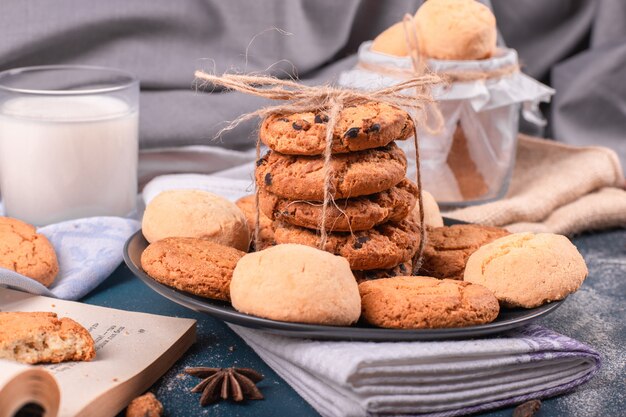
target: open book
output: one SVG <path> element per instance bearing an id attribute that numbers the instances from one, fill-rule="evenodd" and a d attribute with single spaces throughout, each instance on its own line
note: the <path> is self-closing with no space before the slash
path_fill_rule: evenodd
<path id="1" fill-rule="evenodd" d="M 59 317 L 70 317 L 88 329 L 94 339 L 96 347 L 96 358 L 90 362 L 66 362 L 52 365 L 30 366 L 0 359 L 0 417 L 10 417 L 26 415 L 52 417 L 106 417 L 116 415 L 135 397 L 143 393 L 180 358 L 195 340 L 195 321 L 112 309 L 28 294 L 0 287 L 0 311 L 45 311 L 57 313 Z"/>

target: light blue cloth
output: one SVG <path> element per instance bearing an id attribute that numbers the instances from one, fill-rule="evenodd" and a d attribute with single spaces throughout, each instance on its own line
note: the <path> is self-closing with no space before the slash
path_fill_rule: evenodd
<path id="1" fill-rule="evenodd" d="M 53 284 L 48 288 L 32 279 L 7 269 L 0 268 L 0 286 L 4 285 L 13 288 L 35 294 L 70 300 L 76 300 L 81 298 L 103 282 L 119 265 L 123 259 L 123 247 L 126 241 L 141 226 L 137 220 L 117 217 L 93 217 L 62 222 L 39 228 L 38 232 L 46 236 L 53 245 L 57 255 L 60 271 Z"/>

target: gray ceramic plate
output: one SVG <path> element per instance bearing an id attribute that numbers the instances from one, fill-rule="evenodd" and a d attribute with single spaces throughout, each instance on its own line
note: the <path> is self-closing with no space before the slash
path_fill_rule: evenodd
<path id="1" fill-rule="evenodd" d="M 467 339 L 496 334 L 522 326 L 550 313 L 559 307 L 563 301 L 555 302 L 531 309 L 502 309 L 496 320 L 489 324 L 458 328 L 406 330 L 376 328 L 360 322 L 350 327 L 341 327 L 283 322 L 256 317 L 238 312 L 228 303 L 196 296 L 168 287 L 153 280 L 142 270 L 140 260 L 141 254 L 148 244 L 140 230 L 127 241 L 124 250 L 124 259 L 131 271 L 153 290 L 174 302 L 196 311 L 206 313 L 230 323 L 284 336 L 306 338 L 333 340 L 390 341 L 438 340 L 451 339 Z M 446 224 L 457 223 L 446 220 Z"/>

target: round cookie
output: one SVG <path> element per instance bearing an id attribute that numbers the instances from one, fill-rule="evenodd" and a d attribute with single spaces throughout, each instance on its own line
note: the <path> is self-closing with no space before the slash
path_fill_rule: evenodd
<path id="1" fill-rule="evenodd" d="M 408 260 L 412 259 L 418 248 L 420 240 L 419 226 L 411 220 L 405 220 L 399 223 L 386 223 L 367 231 L 351 232 L 334 232 L 329 234 L 324 250 L 333 254 L 341 256 L 347 259 L 352 270 L 388 269 Z M 320 238 L 316 231 L 283 223 L 276 222 L 275 237 L 277 243 L 295 243 L 318 248 Z"/>
<path id="2" fill-rule="evenodd" d="M 38 234 L 34 226 L 13 218 L 5 217 L 0 217 L 0 267 L 6 268 L 33 279 L 47 287 L 53 283 L 59 271 L 58 261 L 53 247 L 44 235 Z"/>
<path id="3" fill-rule="evenodd" d="M 251 243 L 250 244 L 252 248 L 255 244 L 254 239 L 256 224 L 256 219 L 257 213 L 255 199 L 255 195 L 249 195 L 241 198 L 235 202 L 246 218 L 246 221 L 248 226 Z M 258 248 L 253 248 L 256 250 L 261 250 L 273 245 L 274 245 L 274 233 L 272 220 L 268 218 L 261 210 L 260 214 L 259 229 L 259 237 Z"/>
<path id="4" fill-rule="evenodd" d="M 249 233 L 246 218 L 239 208 L 233 203 L 215 194 L 203 190 L 181 189 L 161 192 L 147 205 L 142 222 L 142 232 L 148 242 L 152 243 L 168 237 L 192 237 L 205 239 L 241 250 L 246 251 L 249 245 Z"/>
<path id="5" fill-rule="evenodd" d="M 463 327 L 488 323 L 496 319 L 499 312 L 498 300 L 487 288 L 461 281 L 441 280 L 432 277 L 410 276 L 395 277 L 362 282 L 359 286 L 362 302 L 362 316 L 369 323 L 375 326 L 386 328 L 415 329 L 420 328 L 444 328 Z"/>
<path id="6" fill-rule="evenodd" d="M 331 162 L 332 171 L 331 186 L 332 193 L 335 199 L 350 198 L 377 193 L 391 188 L 404 179 L 406 171 L 406 157 L 403 151 L 393 143 L 385 147 L 363 151 L 333 155 Z M 322 201 L 324 197 L 324 158 L 320 156 L 292 156 L 270 151 L 257 162 L 257 168 L 255 173 L 257 185 L 276 195 L 293 200 L 297 199 Z"/>
<path id="7" fill-rule="evenodd" d="M 358 320 L 361 308 L 358 288 L 347 261 L 340 257 L 304 245 L 278 245 L 258 252 L 247 254 L 237 263 L 230 286 L 230 290 L 233 307 L 241 312 L 274 320 L 305 323 L 333 325 L 350 325 Z"/>
<path id="8" fill-rule="evenodd" d="M 422 202 L 424 209 L 424 223 L 426 227 L 431 228 L 443 227 L 444 225 L 443 219 L 438 205 L 435 199 L 428 191 L 422 190 Z M 419 205 L 417 204 L 413 207 L 412 213 L 413 219 L 419 224 Z"/>
<path id="9" fill-rule="evenodd" d="M 388 269 L 378 269 L 362 271 L 356 270 L 352 271 L 358 284 L 367 280 L 371 280 L 385 278 L 389 278 L 397 276 L 405 276 L 411 273 L 412 269 L 412 260 L 408 260 Z"/>
<path id="10" fill-rule="evenodd" d="M 460 224 L 447 227 L 440 227 L 429 230 L 426 244 L 423 255 L 423 262 L 419 272 L 420 274 L 437 278 L 447 278 L 457 280 L 462 280 L 468 258 L 480 247 L 499 238 L 510 234 L 506 230 L 494 227 L 470 224 Z"/>
<path id="11" fill-rule="evenodd" d="M 371 49 L 372 51 L 394 56 L 402 57 L 410 55 L 406 39 L 405 26 L 403 22 L 398 22 L 379 34 L 373 41 L 371 45 Z"/>
<path id="12" fill-rule="evenodd" d="M 464 281 L 483 285 L 492 291 L 503 306 L 531 308 L 553 301 L 562 299 L 579 288 L 588 273 L 584 259 L 573 244 L 565 236 L 547 233 L 534 234 L 530 233 L 516 233 L 496 240 L 482 247 L 472 254 L 467 263 L 464 277 Z"/>
<path id="13" fill-rule="evenodd" d="M 417 36 L 420 52 L 427 57 L 443 60 L 478 60 L 491 57 L 496 49 L 497 33 L 495 16 L 488 7 L 475 0 L 437 0 L 425 2 L 418 10 L 415 16 L 415 20 L 417 28 Z"/>
<path id="14" fill-rule="evenodd" d="M 326 231 L 353 231 L 368 230 L 380 224 L 390 221 L 398 222 L 405 218 L 411 211 L 416 204 L 418 189 L 410 180 L 404 179 L 393 188 L 374 194 L 349 199 L 335 200 L 334 204 L 328 204 L 326 215 Z M 259 192 L 259 200 L 260 208 L 266 216 L 298 226 L 319 230 L 323 208 L 321 202 L 301 201 L 292 201 L 273 194 L 261 188 Z"/>
<path id="15" fill-rule="evenodd" d="M 403 140 L 413 135 L 413 123 L 407 112 L 389 104 L 381 102 L 367 102 L 367 103 L 345 107 L 339 114 L 337 122 L 334 129 L 332 153 L 345 153 L 375 148 L 385 146 L 395 140 Z M 269 116 L 262 122 L 259 135 L 261 140 L 271 149 L 280 153 L 292 155 L 322 155 L 326 146 L 326 130 L 328 117 L 325 113 L 304 112 L 291 114 L 273 114 Z"/>
<path id="16" fill-rule="evenodd" d="M 237 262 L 246 254 L 231 247 L 218 244 L 205 239 L 182 237 L 173 237 L 160 240 L 150 244 L 141 255 L 141 266 L 147 274 L 160 283 L 179 290 L 203 297 L 227 301 L 230 300 L 229 287 L 233 271 Z"/>

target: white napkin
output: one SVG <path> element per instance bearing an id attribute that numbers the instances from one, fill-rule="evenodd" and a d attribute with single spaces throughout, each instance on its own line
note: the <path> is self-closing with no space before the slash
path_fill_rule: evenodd
<path id="1" fill-rule="evenodd" d="M 498 338 L 461 341 L 381 343 L 317 341 L 282 337 L 237 326 L 229 325 L 270 366 L 324 417 L 355 417 L 387 414 L 445 416 L 463 415 L 518 403 L 534 398 L 543 398 L 569 391 L 590 379 L 600 367 L 599 354 L 584 344 L 539 326 L 529 326 Z"/>
<path id="2" fill-rule="evenodd" d="M 46 236 L 54 247 L 58 259 L 60 271 L 53 284 L 48 288 L 36 281 L 8 269 L 0 268 L 0 286 L 6 286 L 35 294 L 70 300 L 76 300 L 81 298 L 103 282 L 119 266 L 123 259 L 123 247 L 126 241 L 133 233 L 139 229 L 139 222 L 132 219 L 116 217 L 93 217 L 62 222 L 39 228 L 38 232 Z"/>

